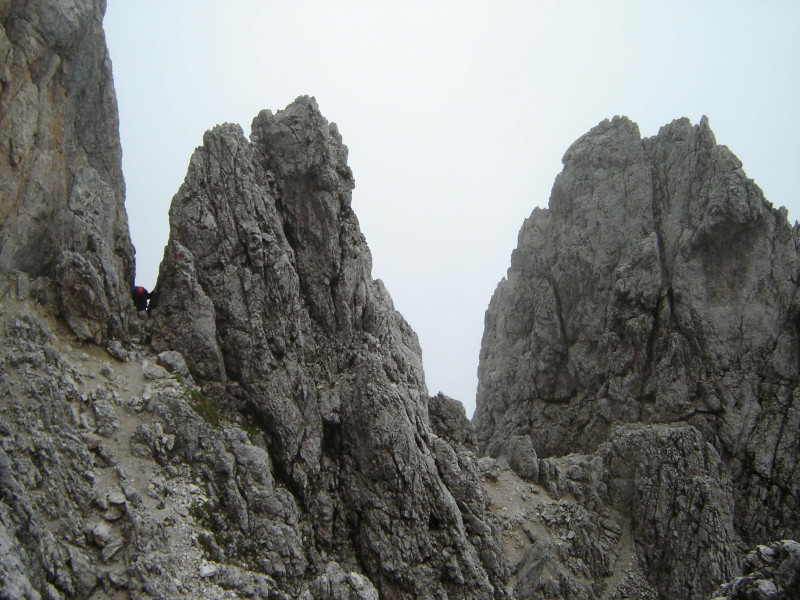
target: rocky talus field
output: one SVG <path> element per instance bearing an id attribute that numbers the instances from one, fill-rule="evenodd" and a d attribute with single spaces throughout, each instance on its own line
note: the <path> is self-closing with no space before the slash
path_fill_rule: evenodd
<path id="1" fill-rule="evenodd" d="M 717 143 L 707 121 L 676 120 L 648 139 L 624 116 L 602 122 L 568 148 L 547 209 L 535 209 L 522 226 L 508 272 L 489 303 L 480 358 L 477 412 L 470 423 L 459 400 L 427 391 L 419 341 L 381 281 L 372 279 L 370 252 L 351 204 L 355 183 L 342 133 L 323 116 L 314 98 L 303 95 L 283 110 L 257 114 L 247 134 L 239 125 L 219 124 L 205 133 L 169 210 L 170 233 L 150 311 L 137 313 L 130 298 L 136 260 L 128 229 L 112 68 L 102 29 L 105 0 L 0 1 L 0 544 L 0 600 L 207 599 L 508 599 L 725 599 L 788 600 L 800 598 L 800 329 L 798 229 L 767 201 L 731 151 Z"/>

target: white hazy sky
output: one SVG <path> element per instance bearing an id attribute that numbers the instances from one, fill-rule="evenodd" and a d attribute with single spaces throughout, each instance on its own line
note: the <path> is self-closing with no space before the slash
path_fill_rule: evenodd
<path id="1" fill-rule="evenodd" d="M 485 311 L 498 281 L 505 275 L 521 224 L 536 206 L 547 207 L 550 189 L 568 145 L 603 119 L 625 114 L 639 124 L 643 137 L 656 134 L 660 126 L 685 115 L 696 124 L 705 113 L 719 142 L 731 148 L 774 205 L 788 207 L 791 220 L 800 219 L 800 1 L 656 1 L 403 1 L 110 0 L 104 24 L 114 67 L 131 233 L 137 250 L 137 282 L 152 288 L 167 237 L 169 204 L 183 180 L 191 153 L 211 126 L 225 122 L 238 122 L 249 135 L 251 120 L 263 107 L 278 111 L 302 93 L 315 96 L 325 117 L 340 126 L 356 181 L 352 203 L 374 257 L 373 277 L 384 279 L 397 308 L 420 336 L 428 388 L 462 400 L 470 417 L 474 409 L 478 358 Z"/>

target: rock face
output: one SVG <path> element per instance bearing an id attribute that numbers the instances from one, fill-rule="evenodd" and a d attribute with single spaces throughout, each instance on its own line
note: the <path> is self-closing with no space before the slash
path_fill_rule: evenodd
<path id="1" fill-rule="evenodd" d="M 705 118 L 696 127 L 684 118 L 662 128 L 656 137 L 641 140 L 636 124 L 618 117 L 603 122 L 573 144 L 563 157 L 564 168 L 554 185 L 548 210 L 536 209 L 523 225 L 507 277 L 498 286 L 488 310 L 480 358 L 477 408 L 474 420 L 480 449 L 493 456 L 519 457 L 520 439 L 529 439 L 538 457 L 555 457 L 574 452 L 588 454 L 590 463 L 603 464 L 609 506 L 633 514 L 634 536 L 649 580 L 664 597 L 702 597 L 737 571 L 736 545 L 742 540 L 750 544 L 800 536 L 800 428 L 800 377 L 797 232 L 788 225 L 785 211 L 773 209 L 727 147 L 717 145 Z M 701 556 L 712 563 L 678 570 L 662 562 L 670 557 Z M 614 492 L 610 483 L 619 484 L 620 471 L 640 489 L 636 496 L 625 486 Z M 677 448 L 690 448 L 692 457 L 662 464 Z M 641 428 L 620 438 L 613 428 L 626 422 Z M 669 531 L 688 532 L 680 547 L 673 547 Z M 628 458 L 614 461 L 608 443 Z M 669 441 L 678 433 L 692 443 Z"/>
<path id="2" fill-rule="evenodd" d="M 3 134 L 0 155 L 0 272 L 19 270 L 35 277 L 46 275 L 57 282 L 60 310 L 78 338 L 99 342 L 124 335 L 124 316 L 131 304 L 128 289 L 133 279 L 134 263 L 125 210 L 117 111 L 110 64 L 102 28 L 105 0 L 18 2 L 0 0 L 0 130 Z"/>
<path id="3" fill-rule="evenodd" d="M 251 142 L 236 127 L 222 126 L 207 134 L 170 212 L 172 232 L 159 279 L 160 302 L 151 324 L 158 355 L 125 337 L 133 317 L 129 293 L 134 264 L 124 207 L 116 106 L 102 27 L 103 0 L 0 1 L 0 130 L 4 134 L 0 164 L 0 537 L 0 599 L 157 597 L 310 598 L 504 598 L 507 571 L 486 505 L 471 439 L 450 427 L 439 437 L 432 428 L 417 338 L 393 306 L 382 284 L 371 279 L 371 258 L 349 203 L 353 181 L 339 133 L 320 114 L 313 100 L 305 97 L 275 116 L 265 111 L 254 122 Z M 74 339 L 106 344 L 109 355 L 94 346 L 74 347 Z"/>
<path id="4" fill-rule="evenodd" d="M 0 275 L 0 369 L 0 600 L 55 598 L 253 598 L 286 600 L 328 590 L 331 598 L 377 598 L 375 589 L 361 574 L 348 572 L 334 562 L 323 563 L 318 573 L 310 570 L 304 539 L 312 533 L 292 494 L 272 477 L 270 456 L 263 445 L 254 444 L 243 429 L 222 422 L 199 390 L 154 363 L 176 364 L 174 355 L 165 361 L 143 348 L 129 347 L 120 358 L 93 346 L 74 347 L 74 336 L 56 321 L 51 311 L 54 295 L 45 278 L 29 283 L 21 272 L 13 280 Z"/>
<path id="5" fill-rule="evenodd" d="M 346 163 L 347 151 L 335 126 L 322 117 L 313 98 L 302 97 L 275 115 L 265 110 L 253 121 L 250 141 L 237 125 L 221 125 L 206 133 L 203 145 L 192 156 L 187 176 L 170 209 L 170 237 L 157 283 L 158 297 L 151 325 L 155 348 L 183 352 L 192 375 L 216 405 L 235 414 L 248 414 L 264 432 L 276 477 L 292 494 L 311 525 L 306 551 L 310 564 L 320 564 L 320 557 L 362 569 L 385 598 L 449 597 L 474 598 L 504 597 L 505 565 L 487 517 L 474 454 L 437 436 L 431 426 L 419 345 L 415 334 L 395 310 L 381 282 L 371 280 L 371 257 L 350 204 L 354 178 Z M 236 521 L 228 526 L 241 538 L 249 532 Z M 226 499 L 220 509 L 230 513 L 238 508 Z"/>
<path id="6" fill-rule="evenodd" d="M 760 545 L 746 557 L 743 565 L 744 575 L 721 586 L 713 595 L 713 600 L 731 600 L 742 598 L 761 600 L 787 599 L 800 597 L 800 544 L 790 539 L 765 545 Z"/>
<path id="7" fill-rule="evenodd" d="M 0 600 L 159 598 L 524 599 L 790 598 L 798 595 L 798 543 L 785 538 L 798 537 L 798 379 L 797 234 L 745 176 L 731 152 L 716 145 L 705 120 L 695 127 L 681 119 L 646 141 L 626 118 L 603 123 L 568 150 L 548 211 L 535 211 L 523 228 L 508 276 L 491 301 L 481 359 L 476 428 L 455 399 L 427 396 L 418 341 L 380 282 L 371 280 L 371 257 L 350 205 L 353 178 L 339 132 L 305 96 L 277 114 L 260 113 L 247 140 L 238 126 L 222 125 L 205 134 L 170 211 L 171 228 L 149 330 L 153 347 L 125 334 L 143 328 L 128 299 L 134 263 L 124 209 L 116 108 L 101 24 L 105 5 L 101 0 L 0 1 L 0 369 Z"/>
<path id="8" fill-rule="evenodd" d="M 618 426 L 592 455 L 573 454 L 539 460 L 536 477 L 516 477 L 520 470 L 504 466 L 507 457 L 481 459 L 483 475 L 493 503 L 493 511 L 501 516 L 505 552 L 511 572 L 511 586 L 518 598 L 565 598 L 587 600 L 594 598 L 679 598 L 706 599 L 715 586 L 736 576 L 743 548 L 733 529 L 732 485 L 724 473 L 722 461 L 712 446 L 690 425 L 637 425 Z"/>

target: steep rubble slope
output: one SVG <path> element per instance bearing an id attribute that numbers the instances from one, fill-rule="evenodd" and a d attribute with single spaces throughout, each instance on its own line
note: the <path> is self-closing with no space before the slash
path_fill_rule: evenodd
<path id="1" fill-rule="evenodd" d="M 11 278 L 0 276 L 0 500 L 0 596 L 2 600 L 84 598 L 259 598 L 275 600 L 318 597 L 321 589 L 332 599 L 377 600 L 377 591 L 363 575 L 345 572 L 334 562 L 322 565 L 319 573 L 308 571 L 302 540 L 307 530 L 291 494 L 272 479 L 268 451 L 252 442 L 243 429 L 219 421 L 191 382 L 179 356 L 170 352 L 157 357 L 143 347 L 115 348 L 115 358 L 97 346 L 81 344 L 52 313 L 54 293 L 46 279 L 31 281 L 22 272 Z M 244 560 L 233 560 L 223 550 L 225 539 L 213 519 L 221 501 L 239 500 L 233 517 L 249 530 L 251 554 Z M 155 363 L 177 370 L 172 375 Z"/>
<path id="2" fill-rule="evenodd" d="M 491 456 L 508 456 L 512 465 L 526 455 L 542 472 L 540 457 L 555 457 L 572 452 L 590 453 L 589 464 L 601 463 L 602 487 L 618 479 L 604 443 L 618 444 L 614 427 L 623 423 L 668 424 L 678 431 L 688 427 L 696 432 L 695 446 L 707 455 L 693 476 L 685 459 L 667 469 L 655 454 L 642 462 L 647 447 L 663 448 L 663 457 L 670 457 L 669 429 L 644 429 L 635 445 L 625 443 L 617 467 L 647 484 L 634 499 L 642 503 L 652 491 L 657 503 L 672 497 L 677 504 L 653 514 L 630 505 L 630 494 L 608 493 L 608 505 L 633 513 L 635 539 L 643 554 L 649 579 L 668 597 L 681 588 L 690 597 L 701 597 L 737 570 L 736 540 L 754 543 L 800 535 L 800 472 L 797 468 L 800 445 L 798 379 L 797 235 L 787 222 L 785 210 L 774 210 L 726 147 L 717 145 L 705 118 L 695 127 L 684 118 L 662 128 L 657 136 L 642 141 L 636 124 L 619 117 L 602 123 L 573 144 L 564 156 L 564 169 L 554 184 L 548 210 L 536 209 L 522 227 L 507 278 L 499 284 L 488 309 L 480 358 L 477 408 L 474 420 L 480 447 Z M 670 582 L 676 564 L 668 565 L 671 556 L 715 556 L 716 568 L 700 570 L 701 580 L 691 583 L 699 563 L 683 571 L 684 582 Z M 682 521 L 695 498 L 718 526 L 705 525 L 690 511 L 692 526 Z M 686 535 L 687 548 L 672 547 L 671 535 Z M 676 511 L 666 524 L 647 521 L 664 513 Z M 700 484 L 694 492 L 675 494 L 676 487 Z"/>
<path id="3" fill-rule="evenodd" d="M 131 305 L 127 290 L 133 278 L 134 263 L 125 210 L 117 109 L 110 64 L 102 28 L 105 0 L 70 2 L 15 2 L 0 0 L 0 129 L 3 142 L 0 154 L 0 271 L 22 270 L 35 277 L 46 275 L 56 281 L 60 310 L 77 336 L 102 343 L 110 336 L 124 336 L 124 315 Z"/>
<path id="4" fill-rule="evenodd" d="M 419 345 L 415 334 L 395 310 L 381 282 L 371 280 L 371 257 L 350 204 L 354 178 L 346 163 L 347 151 L 335 126 L 322 117 L 313 98 L 303 97 L 275 115 L 265 110 L 253 121 L 251 141 L 234 125 L 221 125 L 208 132 L 192 157 L 187 176 L 170 209 L 170 236 L 156 287 L 158 294 L 151 325 L 154 347 L 183 352 L 192 374 L 214 403 L 230 411 L 250 415 L 265 432 L 276 478 L 290 490 L 309 521 L 308 560 L 317 564 L 316 554 L 365 571 L 385 598 L 449 597 L 472 598 L 504 597 L 504 562 L 487 516 L 474 454 L 459 452 L 432 432 Z M 236 519 L 220 524 L 235 541 L 228 550 L 237 556 L 245 552 L 249 528 Z M 239 508 L 225 498 L 217 509 L 233 514 Z"/>

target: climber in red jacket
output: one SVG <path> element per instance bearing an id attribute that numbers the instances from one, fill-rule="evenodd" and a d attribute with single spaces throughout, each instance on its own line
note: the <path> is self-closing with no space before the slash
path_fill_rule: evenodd
<path id="1" fill-rule="evenodd" d="M 131 290 L 133 301 L 137 311 L 142 311 L 147 309 L 148 301 L 151 295 L 144 287 L 140 286 L 132 286 Z"/>

